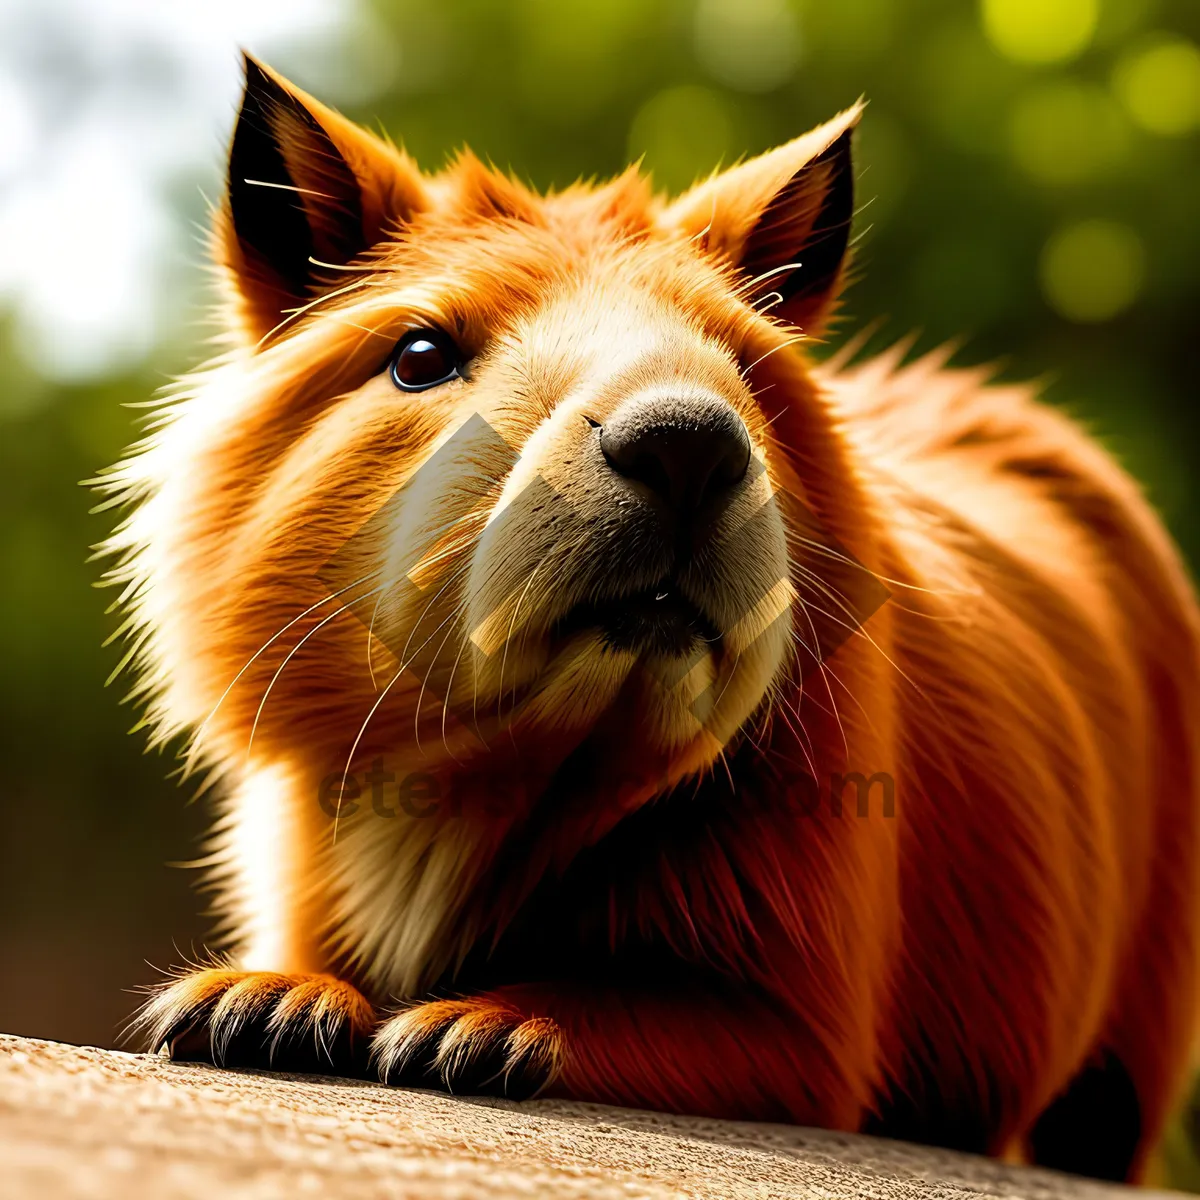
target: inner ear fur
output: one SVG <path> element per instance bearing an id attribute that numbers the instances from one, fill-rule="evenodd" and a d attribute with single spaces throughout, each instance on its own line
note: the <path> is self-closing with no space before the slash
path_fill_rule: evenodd
<path id="1" fill-rule="evenodd" d="M 230 286 L 235 321 L 253 343 L 267 338 L 287 315 L 338 283 L 337 269 L 358 258 L 427 206 L 426 190 L 420 172 L 407 156 L 301 91 L 247 54 L 244 91 L 230 151 L 226 193 L 214 227 L 214 255 Z"/>
<path id="2" fill-rule="evenodd" d="M 705 250 L 736 265 L 747 279 L 749 300 L 808 333 L 818 332 L 833 310 L 844 276 L 854 205 L 851 135 L 864 109 L 860 102 L 822 125 L 784 145 L 701 182 L 667 207 L 660 220 L 666 229 L 686 235 Z"/>

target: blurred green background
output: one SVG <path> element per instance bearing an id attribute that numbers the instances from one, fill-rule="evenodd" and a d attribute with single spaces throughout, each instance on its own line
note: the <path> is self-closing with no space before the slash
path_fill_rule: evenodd
<path id="1" fill-rule="evenodd" d="M 119 682 L 103 690 L 120 650 L 101 645 L 115 625 L 85 553 L 109 528 L 78 481 L 115 459 L 135 434 L 136 403 L 205 352 L 201 235 L 236 108 L 239 43 L 356 118 L 385 127 L 429 168 L 462 143 L 542 188 L 617 171 L 638 155 L 665 189 L 798 134 L 864 94 L 871 101 L 860 134 L 859 274 L 834 343 L 879 318 L 873 346 L 916 332 L 918 350 L 959 338 L 958 362 L 998 361 L 1007 377 L 1043 378 L 1050 398 L 1082 417 L 1142 481 L 1193 564 L 1200 558 L 1196 382 L 1200 375 L 1200 6 L 1193 0 L 438 0 L 206 0 L 3 0 L 0 6 L 0 477 L 4 582 L 0 592 L 0 755 L 0 1030 L 111 1045 L 136 999 L 127 991 L 202 943 L 205 925 L 191 875 L 166 864 L 191 857 L 206 814 L 169 781 L 170 756 L 145 757 Z"/>

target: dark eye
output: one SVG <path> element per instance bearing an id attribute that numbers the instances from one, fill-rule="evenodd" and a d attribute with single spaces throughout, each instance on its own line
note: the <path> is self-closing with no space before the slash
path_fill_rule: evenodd
<path id="1" fill-rule="evenodd" d="M 405 391 L 423 391 L 461 376 L 464 357 L 450 338 L 438 330 L 424 329 L 411 331 L 399 343 L 392 359 L 390 371 L 392 380 L 397 387 Z"/>

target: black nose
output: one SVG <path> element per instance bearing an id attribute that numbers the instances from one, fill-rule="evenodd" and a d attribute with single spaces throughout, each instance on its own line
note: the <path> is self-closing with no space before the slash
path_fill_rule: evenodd
<path id="1" fill-rule="evenodd" d="M 696 511 L 728 495 L 746 473 L 751 453 L 749 437 L 742 420 L 730 406 L 717 398 L 660 398 L 632 400 L 602 427 L 600 442 L 605 458 L 615 471 L 646 486 L 678 516 Z"/>

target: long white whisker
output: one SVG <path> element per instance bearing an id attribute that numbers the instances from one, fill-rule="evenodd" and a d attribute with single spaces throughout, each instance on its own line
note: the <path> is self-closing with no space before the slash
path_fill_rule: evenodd
<path id="1" fill-rule="evenodd" d="M 774 354 L 807 339 L 807 335 L 800 334 L 788 339 L 767 351 L 741 371 L 743 379 L 758 365 Z"/>
<path id="2" fill-rule="evenodd" d="M 736 787 L 725 750 L 722 747 L 719 752 L 719 757 L 725 769 L 731 792 L 736 794 Z M 715 768 L 713 774 L 715 775 Z"/>
<path id="3" fill-rule="evenodd" d="M 243 182 L 248 185 L 285 190 L 299 194 L 315 196 L 319 198 L 331 200 L 335 198 L 315 190 L 276 182 L 244 178 Z"/>
<path id="4" fill-rule="evenodd" d="M 789 535 L 800 545 L 841 563 L 865 571 L 869 570 L 853 559 L 801 534 L 794 533 Z M 963 594 L 969 594 L 966 589 L 939 589 L 929 588 L 884 576 L 874 571 L 868 572 L 887 585 L 937 596 L 951 596 Z"/>
<path id="5" fill-rule="evenodd" d="M 415 652 L 412 658 L 401 662 L 397 670 L 372 705 L 353 742 L 343 772 L 338 795 L 338 805 L 334 820 L 333 841 L 336 842 L 342 799 L 352 763 L 371 720 L 393 687 L 425 646 L 446 622 L 444 620 Z M 456 618 L 461 614 L 457 611 L 450 616 Z"/>
<path id="6" fill-rule="evenodd" d="M 809 605 L 801 596 L 801 603 L 813 634 L 814 644 L 812 651 L 830 699 L 833 714 L 841 729 L 842 721 L 829 682 L 830 677 L 837 683 L 874 727 L 870 714 L 841 678 L 827 664 L 816 645 L 816 634 L 811 621 L 810 610 L 847 630 L 850 634 L 863 637 L 903 679 L 911 683 L 908 677 L 865 629 L 853 611 L 842 602 L 842 598 L 821 579 L 798 563 L 793 563 L 795 567 L 805 579 L 813 584 L 836 605 L 844 610 L 856 622 L 852 625 L 842 621 L 833 614 L 815 605 Z M 845 731 L 842 727 L 842 735 L 845 742 Z M 804 646 L 803 640 L 797 639 L 800 645 Z"/>
<path id="7" fill-rule="evenodd" d="M 344 317 L 335 310 L 321 314 L 321 320 L 329 320 L 348 328 L 353 328 L 369 335 L 383 338 L 391 345 L 394 341 L 393 336 L 380 330 L 367 327 Z M 365 284 L 362 286 L 375 286 Z"/>
<path id="8" fill-rule="evenodd" d="M 432 607 L 451 584 L 457 582 L 465 573 L 471 565 L 469 561 L 461 564 L 450 573 L 437 591 L 426 604 L 420 615 L 411 627 L 408 636 L 397 660 L 403 661 L 408 653 L 414 634 L 420 627 Z M 422 647 L 418 647 L 417 653 L 431 638 L 427 638 Z M 441 628 L 441 622 L 434 631 Z"/>
<path id="9" fill-rule="evenodd" d="M 849 755 L 848 739 L 830 686 L 825 674 L 826 668 L 821 656 L 819 643 L 808 605 L 801 599 L 800 607 L 808 624 L 812 640 L 811 651 L 819 669 L 829 697 L 833 715 L 838 725 L 847 755 Z M 817 608 L 818 613 L 825 616 L 829 616 Z"/>
<path id="10" fill-rule="evenodd" d="M 309 255 L 308 262 L 318 267 L 339 272 L 351 272 L 373 274 L 382 274 L 386 271 L 382 266 L 361 264 L 339 264 L 323 261 Z"/>
<path id="11" fill-rule="evenodd" d="M 443 745 L 448 756 L 457 763 L 459 761 L 449 748 L 447 734 L 447 720 L 454 679 L 459 663 L 466 648 L 468 640 L 466 637 L 461 637 L 459 648 L 452 665 L 447 684 L 441 723 L 441 730 Z"/>
<path id="12" fill-rule="evenodd" d="M 745 282 L 740 290 L 744 293 L 751 291 L 759 284 L 777 275 L 793 272 L 802 266 L 802 262 L 796 261 L 783 264 L 765 272 Z"/>
<path id="13" fill-rule="evenodd" d="M 372 648 L 374 636 L 373 632 L 384 593 L 382 587 L 373 607 L 367 630 L 367 640 L 366 647 L 368 668 L 373 692 L 378 692 L 373 662 L 373 655 Z"/>
<path id="14" fill-rule="evenodd" d="M 192 742 L 193 748 L 197 745 L 204 731 L 230 693 L 248 669 L 282 636 L 298 623 L 317 609 L 377 575 L 379 571 L 372 571 L 323 598 L 307 608 L 289 621 L 264 643 L 236 674 L 217 702 L 198 728 Z"/>
<path id="15" fill-rule="evenodd" d="M 909 684 L 920 689 L 895 661 L 877 642 L 865 628 L 857 613 L 853 611 L 839 594 L 817 575 L 799 563 L 793 563 L 800 574 L 849 617 L 849 623 L 841 620 L 828 611 L 816 609 L 821 615 L 846 629 L 853 636 L 861 637 L 879 653 L 892 669 Z"/>
<path id="16" fill-rule="evenodd" d="M 259 349 L 279 332 L 321 303 L 370 285 L 368 280 L 356 280 L 345 286 L 319 295 L 309 302 L 294 309 L 288 310 L 280 321 L 271 329 L 260 338 L 256 345 L 255 350 Z"/>
<path id="17" fill-rule="evenodd" d="M 442 640 L 430 661 L 423 678 L 414 709 L 414 740 L 417 751 L 421 753 L 420 732 L 419 726 L 421 705 L 428 685 L 429 679 L 446 644 L 454 631 L 456 622 L 462 617 L 462 609 L 448 617 L 449 626 Z M 443 711 L 443 731 L 444 729 L 444 709 Z"/>
<path id="18" fill-rule="evenodd" d="M 376 698 L 370 709 L 353 742 L 343 773 L 339 788 L 337 806 L 335 814 L 332 841 L 336 843 L 343 797 L 351 765 L 362 738 L 370 721 L 389 693 L 406 669 L 406 664 L 402 664 Z"/>
<path id="19" fill-rule="evenodd" d="M 372 589 L 363 595 L 341 606 L 332 613 L 325 617 L 296 643 L 281 662 L 264 692 L 256 712 L 247 746 L 247 763 L 249 763 L 254 740 L 259 723 L 267 701 L 274 687 L 287 665 L 309 639 L 332 621 L 351 609 L 354 604 L 366 599 L 379 589 Z"/>
<path id="20" fill-rule="evenodd" d="M 497 698 L 497 720 L 503 723 L 502 712 L 503 690 L 503 683 L 509 649 L 517 619 L 520 609 L 538 572 L 545 561 L 545 555 L 534 568 L 530 575 L 514 609 L 505 640 L 499 679 Z M 516 702 L 516 696 L 514 691 L 514 711 Z"/>
<path id="21" fill-rule="evenodd" d="M 795 737 L 801 750 L 804 755 L 811 774 L 814 779 L 818 778 L 818 773 L 811 747 L 811 739 L 803 726 L 803 722 L 798 711 L 791 708 L 781 697 L 778 703 L 780 715 Z M 793 724 L 791 718 L 793 714 L 799 724 L 799 729 Z"/>
<path id="22" fill-rule="evenodd" d="M 720 693 L 714 702 L 713 707 L 713 712 L 715 712 L 732 681 L 740 663 L 741 655 L 740 651 L 735 657 L 734 662 L 729 675 Z"/>

